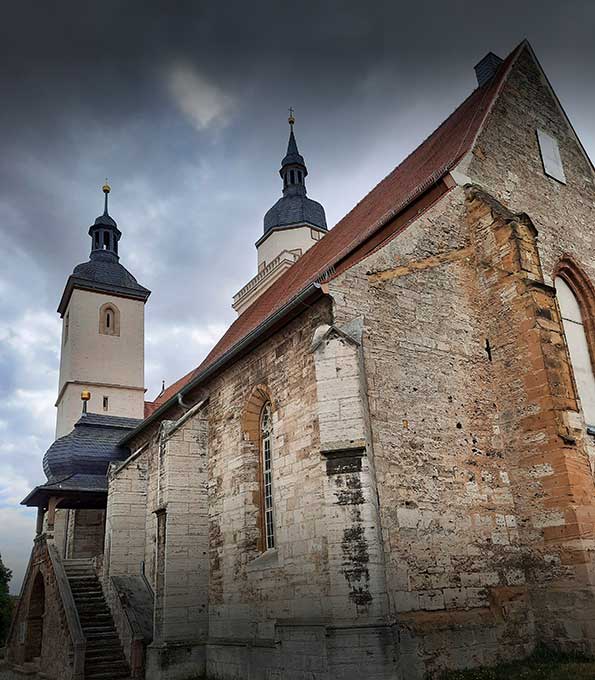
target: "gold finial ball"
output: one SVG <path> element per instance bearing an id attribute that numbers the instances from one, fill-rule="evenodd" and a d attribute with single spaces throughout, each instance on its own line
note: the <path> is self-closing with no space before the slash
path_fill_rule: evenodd
<path id="1" fill-rule="evenodd" d="M 91 397 L 91 395 L 90 391 L 86 390 L 83 390 L 81 393 L 81 400 L 84 401 L 89 401 Z"/>
<path id="2" fill-rule="evenodd" d="M 111 188 L 106 179 L 106 181 L 102 188 L 103 192 L 107 194 L 108 193 L 111 191 Z"/>
<path id="3" fill-rule="evenodd" d="M 295 123 L 295 117 L 292 115 L 291 114 L 288 118 L 288 121 L 290 125 L 294 125 Z"/>

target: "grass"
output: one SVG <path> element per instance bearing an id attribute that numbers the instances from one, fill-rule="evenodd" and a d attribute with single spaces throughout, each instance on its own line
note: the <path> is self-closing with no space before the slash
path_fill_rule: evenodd
<path id="1" fill-rule="evenodd" d="M 579 655 L 562 654 L 545 648 L 538 648 L 533 655 L 524 660 L 501 664 L 495 667 L 461 671 L 452 671 L 442 675 L 441 680 L 595 680 L 595 661 L 586 658 Z"/>

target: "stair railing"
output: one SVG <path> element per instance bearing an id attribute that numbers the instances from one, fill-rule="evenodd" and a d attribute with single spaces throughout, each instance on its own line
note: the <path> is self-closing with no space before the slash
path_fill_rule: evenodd
<path id="1" fill-rule="evenodd" d="M 84 669 L 85 661 L 86 641 L 79 618 L 77 609 L 67 576 L 61 559 L 55 545 L 48 541 L 47 545 L 50 558 L 62 604 L 64 608 L 65 615 L 70 636 L 72 641 L 74 653 L 72 680 L 84 680 Z"/>

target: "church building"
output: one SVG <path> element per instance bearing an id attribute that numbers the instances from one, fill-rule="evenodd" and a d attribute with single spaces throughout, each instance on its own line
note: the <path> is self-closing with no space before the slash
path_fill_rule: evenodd
<path id="1" fill-rule="evenodd" d="M 450 669 L 472 668 L 525 657 L 538 645 L 595 656 L 595 170 L 530 46 L 525 40 L 503 60 L 491 52 L 476 65 L 477 87 L 437 129 L 330 230 L 323 206 L 306 195 L 307 165 L 297 145 L 292 114 L 288 147 L 281 164 L 282 197 L 267 211 L 257 239 L 257 273 L 232 299 L 238 316 L 204 361 L 150 402 L 144 400 L 144 306 L 151 294 L 119 263 L 120 230 L 108 211 L 109 186 L 105 185 L 105 210 L 90 228 L 91 254 L 69 277 L 58 308 L 63 324 L 56 438 L 42 461 L 46 478 L 22 502 L 38 509 L 37 533 L 6 651 L 14 677 L 92 680 L 422 680 Z"/>

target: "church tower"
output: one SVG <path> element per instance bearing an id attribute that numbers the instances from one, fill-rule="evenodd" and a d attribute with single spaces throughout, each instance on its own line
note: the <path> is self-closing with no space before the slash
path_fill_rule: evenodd
<path id="1" fill-rule="evenodd" d="M 281 163 L 280 173 L 283 183 L 283 195 L 266 213 L 264 219 L 264 235 L 256 242 L 258 273 L 234 297 L 232 307 L 240 314 L 246 309 L 290 267 L 305 252 L 327 233 L 327 226 L 324 208 L 321 204 L 307 197 L 305 180 L 308 172 L 304 159 L 299 152 L 294 132 L 295 119 L 290 108 L 289 124 L 290 130 L 287 152 Z"/>
<path id="2" fill-rule="evenodd" d="M 57 415 L 56 439 L 72 431 L 81 414 L 81 393 L 86 390 L 91 394 L 86 409 L 93 413 L 141 419 L 144 413 L 144 305 L 150 294 L 119 262 L 118 245 L 122 234 L 108 211 L 108 196 L 111 188 L 107 184 L 102 188 L 105 195 L 103 212 L 89 229 L 92 244 L 89 261 L 76 266 L 68 280 L 58 308 L 63 321 Z"/>

